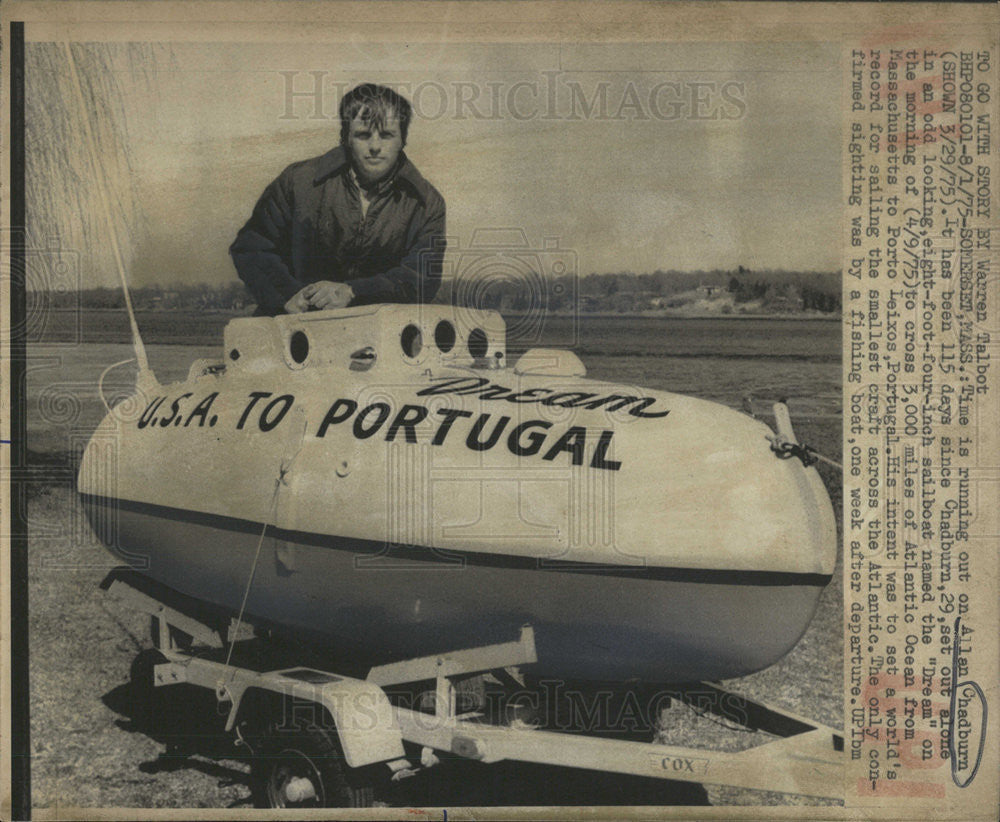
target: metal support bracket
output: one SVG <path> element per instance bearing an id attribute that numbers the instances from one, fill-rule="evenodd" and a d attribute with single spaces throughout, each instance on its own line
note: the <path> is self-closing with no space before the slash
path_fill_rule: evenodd
<path id="1" fill-rule="evenodd" d="M 537 662 L 533 627 L 523 626 L 517 641 L 449 652 L 374 667 L 368 672 L 367 680 L 384 686 L 472 674 L 501 668 L 531 664 Z"/>
<path id="2" fill-rule="evenodd" d="M 192 617 L 163 603 L 151 595 L 139 590 L 119 575 L 110 575 L 105 581 L 106 590 L 137 610 L 159 619 L 159 640 L 161 648 L 171 648 L 170 625 L 189 635 L 196 641 L 211 648 L 223 648 L 223 642 L 218 632 Z"/>

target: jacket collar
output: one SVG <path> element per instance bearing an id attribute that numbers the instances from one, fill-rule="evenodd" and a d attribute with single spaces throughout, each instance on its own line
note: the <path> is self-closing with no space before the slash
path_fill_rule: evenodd
<path id="1" fill-rule="evenodd" d="M 398 181 L 405 182 L 426 204 L 430 185 L 406 156 L 405 152 L 401 152 L 400 161 L 392 180 L 393 186 Z M 314 185 L 318 185 L 328 178 L 344 169 L 349 164 L 345 149 L 339 145 L 317 159 L 317 171 L 313 180 Z"/>

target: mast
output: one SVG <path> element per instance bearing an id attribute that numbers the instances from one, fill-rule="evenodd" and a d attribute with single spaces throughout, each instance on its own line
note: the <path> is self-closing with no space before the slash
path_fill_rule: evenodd
<path id="1" fill-rule="evenodd" d="M 135 357 L 139 370 L 137 381 L 138 388 L 157 384 L 155 376 L 149 366 L 145 348 L 136 320 L 128 286 L 124 262 L 119 243 L 111 205 L 111 197 L 108 188 L 106 173 L 94 140 L 82 87 L 75 59 L 69 43 L 63 42 L 77 99 L 77 119 L 81 124 L 91 163 L 92 173 L 97 182 L 112 249 L 119 276 L 129 320 Z"/>

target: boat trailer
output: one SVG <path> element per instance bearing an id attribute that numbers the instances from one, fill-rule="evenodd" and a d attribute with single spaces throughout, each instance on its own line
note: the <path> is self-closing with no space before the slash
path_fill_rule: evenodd
<path id="1" fill-rule="evenodd" d="M 733 752 L 598 737 L 537 728 L 516 718 L 508 724 L 492 724 L 477 712 L 460 712 L 455 683 L 462 678 L 536 663 L 533 628 L 524 625 L 517 640 L 376 666 L 363 679 L 303 666 L 261 671 L 232 663 L 232 647 L 253 637 L 202 622 L 197 604 L 127 569 L 115 569 L 100 586 L 134 608 L 151 616 L 158 657 L 150 672 L 155 688 L 183 683 L 212 690 L 226 715 L 225 730 L 251 749 L 251 782 L 257 807 L 334 807 L 371 805 L 379 782 L 402 779 L 439 763 L 439 752 L 486 763 L 510 760 L 659 779 L 729 786 L 834 799 L 842 799 L 843 737 L 840 731 L 729 692 L 714 683 L 699 683 L 696 689 L 670 689 L 669 695 L 733 722 L 727 707 L 738 703 L 742 728 L 767 732 L 777 738 L 745 750 Z M 392 702 L 384 689 L 433 680 L 432 712 Z M 311 716 L 308 726 L 300 729 L 288 713 Z M 419 756 L 408 755 L 403 742 L 419 748 Z"/>

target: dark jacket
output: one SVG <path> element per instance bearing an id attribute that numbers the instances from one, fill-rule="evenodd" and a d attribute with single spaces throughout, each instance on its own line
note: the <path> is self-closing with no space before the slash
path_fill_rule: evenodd
<path id="1" fill-rule="evenodd" d="M 324 155 L 290 165 L 266 189 L 229 250 L 238 273 L 257 302 L 257 314 L 283 314 L 285 303 L 307 284 L 322 280 L 348 283 L 356 294 L 352 306 L 380 302 L 429 302 L 439 289 L 445 243 L 445 199 L 427 182 L 402 152 L 395 174 L 371 202 L 363 218 L 359 193 L 351 177 L 344 148 L 337 147 Z"/>

